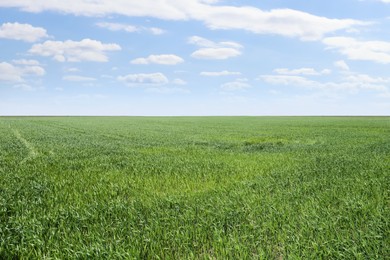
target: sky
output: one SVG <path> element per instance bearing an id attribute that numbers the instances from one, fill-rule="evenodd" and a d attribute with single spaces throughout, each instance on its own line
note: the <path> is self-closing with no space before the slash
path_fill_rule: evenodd
<path id="1" fill-rule="evenodd" d="M 0 115 L 132 115 L 136 116 L 273 115 L 390 115 L 390 0 L 266 0 L 260 1 L 236 0 L 35 0 L 0 0 Z"/>

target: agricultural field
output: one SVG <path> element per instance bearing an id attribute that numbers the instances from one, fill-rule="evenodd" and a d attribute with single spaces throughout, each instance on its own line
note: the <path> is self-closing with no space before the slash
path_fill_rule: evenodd
<path id="1" fill-rule="evenodd" d="M 390 196 L 390 117 L 0 117 L 0 259 L 71 259 L 211 259 L 390 259 Z"/>

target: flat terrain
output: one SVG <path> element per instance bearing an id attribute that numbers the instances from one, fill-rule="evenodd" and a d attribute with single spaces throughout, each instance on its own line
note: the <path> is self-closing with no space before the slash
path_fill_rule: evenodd
<path id="1" fill-rule="evenodd" d="M 309 259 L 390 259 L 390 222 L 390 117 L 0 117 L 0 258 L 76 258 L 91 259 L 140 258 L 185 259 L 192 258 L 243 259 L 247 258 L 274 259 L 298 258 Z"/>

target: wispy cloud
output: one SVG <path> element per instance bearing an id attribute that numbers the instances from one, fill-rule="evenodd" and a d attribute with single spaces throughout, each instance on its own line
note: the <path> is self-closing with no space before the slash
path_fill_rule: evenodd
<path id="1" fill-rule="evenodd" d="M 191 57 L 199 59 L 211 59 L 222 60 L 234 57 L 241 55 L 240 49 L 244 47 L 238 43 L 229 41 L 217 42 L 212 41 L 198 36 L 193 36 L 188 39 L 188 43 L 202 47 L 191 54 Z"/>
<path id="2" fill-rule="evenodd" d="M 18 68 L 11 64 L 6 62 L 1 62 L 0 65 L 0 81 L 11 82 L 23 82 L 22 74 L 20 70 Z"/>
<path id="3" fill-rule="evenodd" d="M 160 35 L 165 33 L 165 30 L 155 27 L 149 27 L 139 26 L 127 24 L 120 23 L 100 22 L 96 24 L 97 26 L 103 28 L 113 31 L 123 31 L 131 33 L 136 32 L 147 32 L 151 33 L 155 35 Z"/>
<path id="4" fill-rule="evenodd" d="M 19 40 L 29 42 L 35 42 L 48 37 L 48 35 L 46 31 L 46 29 L 39 27 L 35 27 L 29 24 L 11 23 L 3 23 L 0 27 L 0 38 L 10 39 L 15 40 Z"/>
<path id="5" fill-rule="evenodd" d="M 16 60 L 12 60 L 12 63 L 19 65 L 24 65 L 33 66 L 40 65 L 39 61 L 30 59 L 31 60 L 21 59 L 14 59 Z"/>
<path id="6" fill-rule="evenodd" d="M 84 39 L 80 41 L 74 41 L 70 40 L 64 41 L 46 41 L 41 44 L 34 44 L 29 51 L 30 54 L 51 57 L 55 60 L 61 62 L 77 62 L 84 61 L 105 62 L 109 61 L 106 52 L 111 51 L 118 51 L 122 48 L 117 44 L 112 43 L 106 44 L 100 42 L 100 41 L 88 39 Z"/>
<path id="7" fill-rule="evenodd" d="M 220 76 L 237 76 L 241 75 L 241 72 L 233 72 L 225 70 L 224 71 L 210 72 L 201 72 L 200 75 L 203 76 L 219 77 Z"/>
<path id="8" fill-rule="evenodd" d="M 144 58 L 138 58 L 131 61 L 132 64 L 144 64 L 142 65 L 151 64 L 170 65 L 176 65 L 184 62 L 184 59 L 176 55 L 170 54 L 165 54 L 161 55 L 149 55 L 148 57 Z"/>
<path id="9" fill-rule="evenodd" d="M 143 73 L 137 74 L 130 74 L 123 76 L 119 76 L 117 79 L 122 82 L 130 86 L 141 85 L 160 85 L 167 84 L 169 81 L 167 77 L 162 73 L 158 72 L 159 73 L 151 73 L 147 74 Z"/>
<path id="10" fill-rule="evenodd" d="M 332 19 L 311 14 L 306 12 L 290 9 L 274 9 L 267 11 L 251 6 L 213 5 L 216 1 L 195 0 L 179 1 L 148 0 L 138 1 L 107 1 L 69 0 L 65 2 L 38 0 L 33 1 L 27 0 L 4 0 L 0 2 L 0 7 L 15 7 L 25 11 L 34 12 L 39 12 L 47 10 L 86 16 L 105 16 L 113 14 L 140 17 L 151 17 L 169 20 L 195 20 L 202 21 L 208 28 L 224 30 L 231 29 L 237 29 L 244 30 L 259 34 L 266 34 L 279 35 L 289 37 L 297 37 L 303 40 L 320 40 L 327 34 L 342 30 L 349 30 L 358 26 L 365 25 L 368 23 L 352 19 Z M 387 3 L 388 0 L 381 0 Z"/>
<path id="11" fill-rule="evenodd" d="M 77 75 L 68 75 L 63 77 L 63 80 L 69 81 L 82 82 L 87 82 L 96 81 L 96 78 L 83 76 Z"/>
<path id="12" fill-rule="evenodd" d="M 289 86 L 312 89 L 356 92 L 363 90 L 370 90 L 382 92 L 388 92 L 389 90 L 388 86 L 390 83 L 390 78 L 374 77 L 364 74 L 350 72 L 342 76 L 338 81 L 329 81 L 323 82 L 316 80 L 309 79 L 305 77 L 301 76 L 289 75 L 261 75 L 258 79 L 263 81 L 272 85 L 282 85 Z"/>
<path id="13" fill-rule="evenodd" d="M 334 66 L 344 71 L 349 71 L 350 69 L 347 63 L 343 60 L 339 60 L 339 61 L 334 62 Z"/>
<path id="14" fill-rule="evenodd" d="M 39 62 L 32 60 L 25 60 L 13 60 L 12 62 L 13 64 L 6 62 L 0 62 L 0 80 L 5 82 L 14 83 L 26 82 L 26 77 L 31 76 L 42 76 L 46 74 L 46 72 L 44 68 L 40 66 Z"/>
<path id="15" fill-rule="evenodd" d="M 222 89 L 226 91 L 235 91 L 242 90 L 246 89 L 251 88 L 251 85 L 247 83 L 240 81 L 232 81 L 234 82 L 229 82 L 225 83 L 220 86 L 221 88 Z"/>
<path id="16" fill-rule="evenodd" d="M 323 43 L 330 49 L 334 49 L 346 56 L 351 60 L 356 60 L 371 61 L 384 64 L 390 64 L 390 42 L 382 41 L 360 41 L 350 37 L 328 37 L 323 40 Z"/>
<path id="17" fill-rule="evenodd" d="M 162 86 L 158 87 L 150 87 L 146 89 L 146 92 L 150 93 L 165 94 L 174 94 L 176 93 L 187 94 L 191 92 L 189 89 L 182 88 L 176 87 L 171 87 Z"/>
<path id="18" fill-rule="evenodd" d="M 176 85 L 187 85 L 187 82 L 186 81 L 179 78 L 177 78 L 173 80 L 172 83 Z"/>
<path id="19" fill-rule="evenodd" d="M 318 71 L 313 68 L 309 68 L 291 69 L 283 68 L 279 68 L 274 70 L 277 74 L 290 75 L 311 75 L 309 76 L 324 75 L 329 74 L 332 72 L 328 69 L 324 69 L 320 71 Z"/>

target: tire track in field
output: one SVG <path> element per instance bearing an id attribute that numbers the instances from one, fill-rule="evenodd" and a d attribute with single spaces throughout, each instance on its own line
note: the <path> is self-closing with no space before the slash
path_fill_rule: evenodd
<path id="1" fill-rule="evenodd" d="M 17 129 L 12 129 L 13 132 L 15 137 L 27 148 L 29 153 L 28 154 L 20 163 L 22 164 L 26 162 L 28 160 L 36 158 L 39 154 L 38 152 L 33 145 L 24 138 Z"/>

